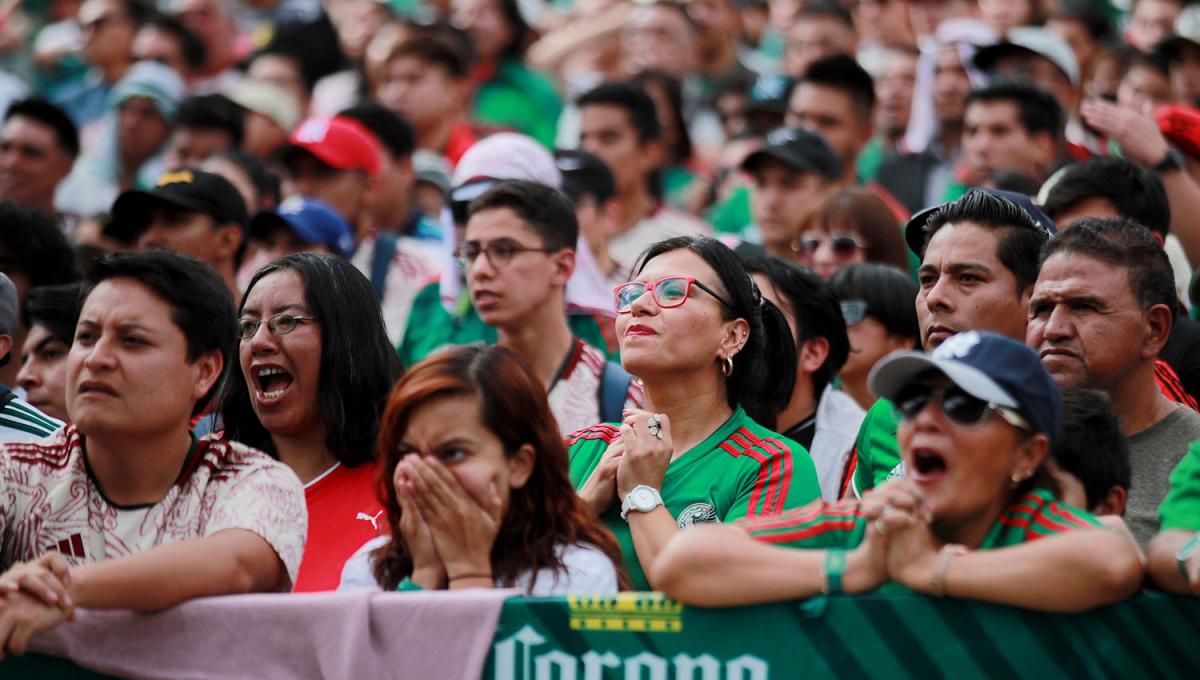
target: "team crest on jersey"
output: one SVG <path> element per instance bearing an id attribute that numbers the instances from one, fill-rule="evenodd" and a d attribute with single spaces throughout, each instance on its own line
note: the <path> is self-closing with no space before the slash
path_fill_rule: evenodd
<path id="1" fill-rule="evenodd" d="M 683 510 L 678 517 L 677 522 L 679 528 L 687 528 L 697 524 L 718 523 L 717 514 L 715 508 L 711 503 L 703 502 L 698 502 L 690 505 Z"/>

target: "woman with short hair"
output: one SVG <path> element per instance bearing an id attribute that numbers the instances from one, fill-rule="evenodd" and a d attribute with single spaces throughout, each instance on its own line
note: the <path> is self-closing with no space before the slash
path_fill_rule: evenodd
<path id="1" fill-rule="evenodd" d="M 887 265 L 863 263 L 849 266 L 838 271 L 828 283 L 840 302 L 850 346 L 846 361 L 838 373 L 841 389 L 850 396 L 864 409 L 869 409 L 878 398 L 869 389 L 867 384 L 870 371 L 877 362 L 894 351 L 920 349 L 920 331 L 914 303 L 920 288 L 905 271 Z"/>

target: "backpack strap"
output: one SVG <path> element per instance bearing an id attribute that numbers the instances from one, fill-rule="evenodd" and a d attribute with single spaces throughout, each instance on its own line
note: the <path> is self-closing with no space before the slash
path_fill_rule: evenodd
<path id="1" fill-rule="evenodd" d="M 371 283 L 379 300 L 383 300 L 387 275 L 397 248 L 398 239 L 397 235 L 389 233 L 381 233 L 377 238 L 372 256 L 370 272 Z"/>
<path id="2" fill-rule="evenodd" d="M 610 361 L 605 363 L 604 369 L 601 377 L 600 398 L 600 411 L 601 423 L 621 422 L 628 391 L 634 377 L 626 371 L 618 364 Z"/>

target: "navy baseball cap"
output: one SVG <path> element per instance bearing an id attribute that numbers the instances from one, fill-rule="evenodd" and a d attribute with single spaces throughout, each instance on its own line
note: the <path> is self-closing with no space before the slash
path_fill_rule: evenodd
<path id="1" fill-rule="evenodd" d="M 162 174 L 154 188 L 148 191 L 130 190 L 119 195 L 112 205 L 112 220 L 105 230 L 106 235 L 123 242 L 129 242 L 137 238 L 150 226 L 153 210 L 159 206 L 166 205 L 210 215 L 217 225 L 235 224 L 245 230 L 247 226 L 247 209 L 242 196 L 232 184 L 222 176 L 192 168 L 186 168 Z"/>
<path id="2" fill-rule="evenodd" d="M 752 173 L 765 159 L 773 159 L 798 172 L 815 172 L 829 180 L 838 179 L 842 170 L 841 163 L 825 141 L 818 135 L 802 128 L 780 127 L 768 134 L 765 146 L 746 157 L 741 166 L 744 171 Z"/>
<path id="3" fill-rule="evenodd" d="M 964 197 L 976 192 L 984 192 L 1014 203 L 1025 211 L 1038 227 L 1051 237 L 1058 233 L 1056 225 L 1033 201 L 1029 196 L 1016 192 L 978 187 L 968 191 Z M 904 226 L 904 238 L 910 250 L 918 256 L 922 255 L 927 238 L 925 227 L 930 217 L 951 202 L 941 204 L 928 207 L 914 214 Z"/>
<path id="4" fill-rule="evenodd" d="M 913 351 L 893 353 L 876 364 L 869 376 L 868 382 L 871 392 L 892 400 L 907 386 L 920 376 L 932 370 L 942 374 L 971 396 L 1017 411 L 1040 433 L 1045 433 L 1054 441 L 1061 427 L 1061 401 L 1058 387 L 1043 367 L 1037 354 L 1025 345 L 997 333 L 981 331 L 967 331 L 951 337 L 929 354 Z"/>
<path id="5" fill-rule="evenodd" d="M 288 228 L 309 244 L 326 246 L 346 258 L 351 257 L 356 249 L 354 234 L 349 225 L 337 212 L 321 201 L 297 195 L 289 198 L 280 203 L 275 212 L 260 212 L 251 221 L 251 232 L 254 237 L 264 239 L 274 230 L 280 227 Z"/>

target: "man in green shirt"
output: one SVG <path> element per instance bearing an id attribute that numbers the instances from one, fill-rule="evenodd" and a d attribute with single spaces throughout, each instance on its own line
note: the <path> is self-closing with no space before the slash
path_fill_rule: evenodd
<path id="1" fill-rule="evenodd" d="M 905 226 L 905 237 L 910 249 L 922 256 L 916 307 L 923 347 L 930 352 L 956 333 L 968 330 L 991 330 L 1023 342 L 1025 338 L 1028 302 L 1037 277 L 1039 250 L 1056 228 L 1026 197 L 1006 192 L 975 190 L 957 201 L 918 213 Z M 889 399 L 879 399 L 868 412 L 859 431 L 851 491 L 858 496 L 882 482 L 905 474 L 895 436 L 898 422 Z"/>

